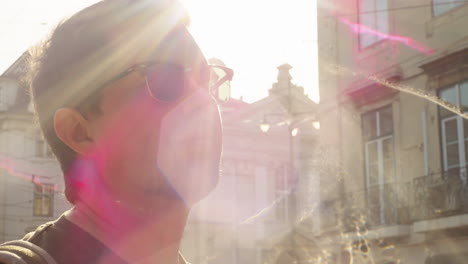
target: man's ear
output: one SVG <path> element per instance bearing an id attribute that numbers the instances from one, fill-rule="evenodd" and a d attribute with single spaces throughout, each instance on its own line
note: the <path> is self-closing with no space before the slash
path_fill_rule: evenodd
<path id="1" fill-rule="evenodd" d="M 54 128 L 57 135 L 66 145 L 79 154 L 83 154 L 89 152 L 93 146 L 94 142 L 89 133 L 89 121 L 84 118 L 81 113 L 74 109 L 68 108 L 60 108 L 55 112 L 54 117 Z"/>

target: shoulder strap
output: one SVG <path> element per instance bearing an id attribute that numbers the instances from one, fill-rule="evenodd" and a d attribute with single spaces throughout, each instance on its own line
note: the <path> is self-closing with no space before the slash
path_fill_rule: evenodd
<path id="1" fill-rule="evenodd" d="M 46 264 L 57 264 L 55 260 L 44 250 L 38 246 L 28 241 L 20 240 L 14 240 L 0 245 L 0 263 L 23 264 L 29 263 Z"/>
<path id="2" fill-rule="evenodd" d="M 43 264 L 42 259 L 41 259 L 35 254 L 31 251 L 22 247 L 12 246 L 1 245 L 0 248 L 0 263 L 5 264 Z"/>

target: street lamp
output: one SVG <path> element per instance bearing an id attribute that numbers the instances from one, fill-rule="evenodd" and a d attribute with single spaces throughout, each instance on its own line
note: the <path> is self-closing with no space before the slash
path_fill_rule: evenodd
<path id="1" fill-rule="evenodd" d="M 285 113 L 267 113 L 269 114 L 264 114 L 262 121 L 259 123 L 259 127 L 260 129 L 263 133 L 267 133 L 270 130 L 271 126 L 270 122 L 267 119 L 268 116 L 276 116 L 285 117 L 288 115 Z M 283 121 L 286 122 L 288 126 L 290 134 L 291 135 L 294 137 L 295 136 L 298 134 L 299 130 L 297 127 L 293 127 L 291 122 L 289 121 L 291 120 L 287 120 Z"/>
<path id="2" fill-rule="evenodd" d="M 298 134 L 299 130 L 298 128 L 293 128 L 291 131 L 291 135 L 294 137 Z"/>
<path id="3" fill-rule="evenodd" d="M 260 126 L 261 131 L 265 133 L 269 131 L 270 127 L 270 124 L 264 120 L 260 123 L 259 127 Z"/>
<path id="4" fill-rule="evenodd" d="M 291 83 L 292 78 L 289 71 L 292 67 L 288 64 L 283 64 L 278 67 L 278 73 L 277 82 L 273 84 L 272 88 L 269 90 L 272 100 L 276 99 L 276 102 L 285 108 L 283 113 L 264 113 L 263 118 L 259 124 L 259 128 L 263 133 L 267 133 L 273 125 L 281 126 L 286 124 L 288 133 L 289 175 L 295 181 L 299 181 L 299 176 L 296 170 L 295 157 L 296 151 L 294 150 L 295 144 L 293 144 L 294 139 L 298 134 L 302 123 L 310 121 L 317 131 L 320 125 L 316 119 L 316 113 L 314 105 L 307 97 L 304 93 L 304 89 Z M 288 188 L 290 192 L 285 198 L 285 203 L 288 207 L 287 212 L 288 221 L 294 231 L 294 222 L 297 215 L 297 200 L 295 186 Z M 272 116 L 280 116 L 277 120 L 269 119 L 268 121 L 267 117 Z M 304 112 L 298 112 L 298 110 L 309 110 Z M 293 104 L 293 98 L 297 105 Z M 310 127 L 310 122 L 306 127 Z M 307 132 L 303 135 L 307 137 Z"/>
<path id="5" fill-rule="evenodd" d="M 271 126 L 270 122 L 267 120 L 267 116 L 286 116 L 286 114 L 276 113 L 270 113 L 268 114 L 264 114 L 264 116 L 262 120 L 259 124 L 259 126 L 260 130 L 264 133 L 266 133 L 270 130 Z M 299 130 L 298 125 L 306 121 L 308 121 L 312 118 L 304 118 L 298 121 L 296 120 L 289 120 L 283 121 L 288 124 L 292 136 L 296 136 L 298 134 Z M 292 116 L 306 115 L 310 115 L 315 113 L 311 111 L 309 112 L 291 113 Z M 320 122 L 316 120 L 312 122 L 312 125 L 314 129 L 319 130 L 320 128 Z"/>
<path id="6" fill-rule="evenodd" d="M 317 130 L 320 129 L 320 123 L 316 119 L 315 115 L 315 111 L 305 111 L 307 112 L 270 113 L 264 114 L 263 118 L 259 125 L 260 130 L 264 133 L 268 133 L 270 130 L 273 124 L 280 126 L 287 123 L 288 139 L 288 165 L 289 177 L 297 181 L 299 176 L 297 175 L 295 163 L 294 137 L 298 136 L 299 130 L 299 125 L 303 123 L 308 121 L 312 121 L 313 128 Z M 287 211 L 291 210 L 292 216 L 289 220 L 295 219 L 297 212 L 295 197 L 294 195 L 291 199 L 295 199 L 291 203 L 288 201 L 288 207 L 291 206 Z M 270 122 L 267 118 L 271 116 L 278 116 L 281 121 L 277 122 L 270 119 Z M 291 192 L 295 193 L 294 192 L 295 186 L 293 186 Z"/>
<path id="7" fill-rule="evenodd" d="M 287 124 L 288 138 L 288 171 L 288 175 L 283 177 L 286 177 L 283 182 L 290 182 L 290 179 L 295 179 L 297 176 L 295 171 L 294 160 L 294 152 L 293 137 L 297 136 L 299 129 L 292 123 L 290 119 L 290 115 L 286 113 L 267 113 L 269 114 L 264 114 L 263 118 L 259 125 L 260 130 L 264 133 L 267 133 L 275 122 L 270 122 L 274 120 L 267 121 L 269 116 L 276 116 L 283 120 L 285 120 L 276 125 L 281 125 L 285 123 Z M 289 205 L 285 208 L 288 208 L 286 214 L 289 221 L 295 219 L 295 208 L 292 208 L 288 197 L 285 202 Z M 289 213 L 290 209 L 292 213 L 292 217 L 290 217 L 291 214 Z M 289 186 L 289 184 L 284 186 L 284 187 Z"/>

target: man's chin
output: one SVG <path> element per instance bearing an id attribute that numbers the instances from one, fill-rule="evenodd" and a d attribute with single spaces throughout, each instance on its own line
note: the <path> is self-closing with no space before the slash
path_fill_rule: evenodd
<path id="1" fill-rule="evenodd" d="M 193 171 L 187 174 L 192 175 L 205 175 L 202 177 L 197 177 L 199 181 L 187 181 L 179 185 L 178 191 L 176 190 L 179 196 L 183 201 L 187 207 L 191 207 L 206 197 L 214 190 L 218 183 L 219 179 L 219 167 L 207 173 L 206 170 L 200 171 Z"/>

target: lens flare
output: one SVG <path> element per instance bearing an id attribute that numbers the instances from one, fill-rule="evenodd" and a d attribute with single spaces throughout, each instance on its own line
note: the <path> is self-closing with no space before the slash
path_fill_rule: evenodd
<path id="1" fill-rule="evenodd" d="M 422 44 L 411 38 L 403 36 L 398 35 L 386 34 L 373 29 L 365 25 L 358 23 L 352 23 L 349 19 L 342 17 L 338 17 L 339 21 L 348 26 L 354 33 L 359 34 L 369 34 L 374 35 L 382 39 L 396 42 L 404 44 L 410 48 L 426 55 L 430 55 L 434 53 L 434 50 Z"/>

